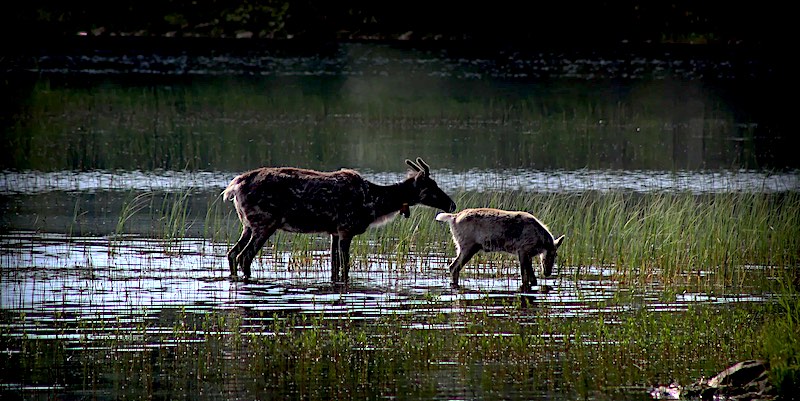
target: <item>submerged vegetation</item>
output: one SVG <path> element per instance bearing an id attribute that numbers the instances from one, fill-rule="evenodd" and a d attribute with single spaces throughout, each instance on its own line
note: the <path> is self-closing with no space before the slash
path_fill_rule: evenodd
<path id="1" fill-rule="evenodd" d="M 3 378 L 31 384 L 75 382 L 71 375 L 83 376 L 78 392 L 105 386 L 137 398 L 171 394 L 179 389 L 212 398 L 228 393 L 274 393 L 291 395 L 306 399 L 371 398 L 399 395 L 417 399 L 459 390 L 449 382 L 474 381 L 473 391 L 489 394 L 573 394 L 580 397 L 607 398 L 631 388 L 643 393 L 646 385 L 671 380 L 687 383 L 733 361 L 763 356 L 765 346 L 759 335 L 760 328 L 785 317 L 760 305 L 730 306 L 698 305 L 677 313 L 654 312 L 648 309 L 627 310 L 623 304 L 608 306 L 619 311 L 600 314 L 593 318 L 569 318 L 554 314 L 545 306 L 526 307 L 524 303 L 502 305 L 505 313 L 499 316 L 490 308 L 464 313 L 439 312 L 423 318 L 425 310 L 435 307 L 432 300 L 415 306 L 417 314 L 388 314 L 368 323 L 348 316 L 337 318 L 308 315 L 280 315 L 242 310 L 216 311 L 198 314 L 169 309 L 161 311 L 157 319 L 135 319 L 130 326 L 105 328 L 105 323 L 56 316 L 59 328 L 53 332 L 54 339 L 4 336 L 3 346 L 18 352 L 4 356 Z M 780 372 L 796 368 L 796 347 L 793 361 L 773 355 Z M 55 366 L 59 369 L 43 371 L 37 366 Z"/>

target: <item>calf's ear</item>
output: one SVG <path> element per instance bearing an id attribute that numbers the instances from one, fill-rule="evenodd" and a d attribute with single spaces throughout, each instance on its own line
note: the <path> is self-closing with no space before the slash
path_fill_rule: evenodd
<path id="1" fill-rule="evenodd" d="M 555 240 L 554 239 L 554 244 L 555 248 L 558 248 L 561 244 L 561 243 L 565 237 L 566 236 L 562 235 Z"/>

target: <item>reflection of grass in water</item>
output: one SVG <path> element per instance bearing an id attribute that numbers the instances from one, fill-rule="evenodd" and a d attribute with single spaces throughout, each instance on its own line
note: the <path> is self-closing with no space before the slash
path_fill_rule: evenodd
<path id="1" fill-rule="evenodd" d="M 584 397 L 611 396 L 620 386 L 646 386 L 675 379 L 684 384 L 719 371 L 732 362 L 762 355 L 758 330 L 766 322 L 781 320 L 782 315 L 761 305 L 696 305 L 683 312 L 655 312 L 647 308 L 630 310 L 621 305 L 604 305 L 611 311 L 581 320 L 550 314 L 547 304 L 510 303 L 502 306 L 504 314 L 498 314 L 495 304 L 482 311 L 475 301 L 463 313 L 458 301 L 452 305 L 423 302 L 409 305 L 410 314 L 388 314 L 367 322 L 345 316 L 338 318 L 300 314 L 277 314 L 220 309 L 197 315 L 180 310 L 162 312 L 159 319 L 145 319 L 131 328 L 96 321 L 77 328 L 66 322 L 51 340 L 3 336 L 4 349 L 21 349 L 17 354 L 7 354 L 7 366 L 20 366 L 14 377 L 23 383 L 66 383 L 78 391 L 110 389 L 137 396 L 180 394 L 202 390 L 210 393 L 239 392 L 300 395 L 303 399 L 325 399 L 396 394 L 429 398 L 437 392 L 447 390 L 499 394 L 539 394 L 546 392 Z M 74 336 L 82 331 L 103 332 L 103 336 Z M 79 371 L 84 383 L 76 383 L 70 372 Z M 443 388 L 442 375 L 453 381 Z"/>
<path id="2" fill-rule="evenodd" d="M 90 168 L 136 170 L 196 168 L 237 169 L 266 164 L 287 164 L 334 168 L 356 156 L 364 167 L 387 169 L 402 167 L 402 157 L 414 157 L 419 150 L 438 154 L 432 165 L 453 167 L 457 169 L 503 165 L 572 168 L 647 168 L 664 170 L 703 167 L 710 162 L 725 166 L 758 166 L 751 133 L 745 133 L 748 140 L 733 146 L 729 138 L 743 130 L 728 112 L 728 106 L 708 92 L 691 92 L 688 102 L 684 91 L 669 91 L 669 83 L 651 83 L 621 95 L 600 85 L 577 83 L 561 86 L 532 86 L 509 92 L 509 86 L 460 81 L 447 90 L 418 90 L 417 85 L 427 86 L 430 82 L 411 83 L 400 80 L 350 78 L 349 84 L 360 80 L 363 91 L 318 77 L 305 79 L 213 79 L 200 82 L 149 87 L 103 84 L 86 87 L 64 87 L 41 80 L 31 92 L 28 111 L 9 132 L 6 151 L 11 166 L 45 171 Z"/>

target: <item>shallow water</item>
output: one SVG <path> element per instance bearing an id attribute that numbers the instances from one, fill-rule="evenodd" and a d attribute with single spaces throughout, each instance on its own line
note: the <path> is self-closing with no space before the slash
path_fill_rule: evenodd
<path id="1" fill-rule="evenodd" d="M 668 303 L 662 299 L 664 287 L 656 281 L 634 289 L 620 283 L 613 267 L 583 267 L 557 266 L 554 278 L 541 278 L 532 293 L 519 293 L 518 263 L 512 259 L 469 265 L 462 275 L 460 291 L 450 289 L 447 270 L 450 259 L 443 255 L 409 255 L 408 261 L 400 266 L 389 264 L 379 255 L 371 255 L 368 262 L 351 270 L 351 283 L 346 287 L 331 284 L 327 261 L 327 251 L 311 251 L 312 261 L 299 263 L 291 252 L 275 252 L 269 247 L 254 265 L 254 275 L 249 283 L 230 280 L 225 254 L 227 244 L 215 244 L 203 239 L 185 239 L 166 247 L 164 241 L 141 238 L 77 237 L 14 231 L 0 238 L 3 289 L 0 305 L 5 311 L 24 312 L 29 316 L 67 313 L 76 317 L 93 316 L 102 310 L 109 322 L 133 312 L 146 314 L 166 308 L 181 308 L 199 313 L 221 309 L 242 308 L 252 311 L 302 313 L 358 319 L 373 319 L 389 314 L 414 313 L 408 305 L 425 304 L 431 312 L 457 310 L 470 313 L 474 300 L 475 312 L 495 307 L 498 313 L 521 296 L 548 307 L 554 317 L 583 317 L 641 307 L 659 311 L 681 311 L 691 304 L 713 303 L 764 302 L 770 294 L 760 294 L 760 280 L 752 280 L 751 287 L 741 286 L 736 294 L 722 288 L 677 294 Z M 634 296 L 623 309 L 606 310 L 602 306 L 620 294 L 631 291 Z M 765 269 L 753 266 L 748 273 L 763 279 Z"/>
<path id="2" fill-rule="evenodd" d="M 3 312 L 3 335 L 7 341 L 24 338 L 26 342 L 44 341 L 64 345 L 66 353 L 86 353 L 93 349 L 121 356 L 155 352 L 161 353 L 196 342 L 200 346 L 216 335 L 231 336 L 230 332 L 189 331 L 189 338 L 176 329 L 192 321 L 202 321 L 204 316 L 237 316 L 239 329 L 257 336 L 270 335 L 270 327 L 276 316 L 308 316 L 315 319 L 341 319 L 368 324 L 390 316 L 407 316 L 410 320 L 403 330 L 422 331 L 463 330 L 470 325 L 472 315 L 523 322 L 543 313 L 554 319 L 605 319 L 613 323 L 618 315 L 642 308 L 665 313 L 685 311 L 692 305 L 711 304 L 738 305 L 763 302 L 771 297 L 758 284 L 768 270 L 752 266 L 752 287 L 696 289 L 665 298 L 664 289 L 656 280 L 642 287 L 621 283 L 613 267 L 583 267 L 557 266 L 554 277 L 541 278 L 531 293 L 520 293 L 516 260 L 503 260 L 468 266 L 462 274 L 460 291 L 450 289 L 447 274 L 448 258 L 443 255 L 410 255 L 404 265 L 389 264 L 378 254 L 351 270 L 351 283 L 345 287 L 330 284 L 325 251 L 312 251 L 311 262 L 298 263 L 294 254 L 269 249 L 253 264 L 254 277 L 250 283 L 229 280 L 224 244 L 216 244 L 204 239 L 184 239 L 166 246 L 164 241 L 137 237 L 82 237 L 30 232 L 10 232 L 0 237 L 0 253 L 2 259 L 0 308 Z M 78 395 L 79 383 L 35 385 L 6 378 L 0 391 L 27 396 L 50 394 Z M 458 397 L 483 391 L 480 386 L 449 381 L 439 382 L 429 398 Z M 537 392 L 512 384 L 501 394 L 510 398 L 547 397 L 561 399 L 566 393 Z M 461 378 L 463 368 L 455 360 L 431 360 L 437 374 Z M 649 398 L 643 386 L 612 391 L 612 399 L 640 400 Z M 54 361 L 53 371 L 80 368 L 68 359 Z M 118 394 L 110 381 L 107 387 L 94 388 L 92 394 Z M 476 379 L 501 368 L 490 364 L 478 369 Z M 610 395 L 592 390 L 590 398 L 605 399 Z M 242 371 L 234 377 L 237 382 L 252 380 Z M 434 316 L 451 316 L 444 323 L 431 322 Z M 556 334 L 551 341 L 562 342 L 567 340 Z M 137 397 L 147 393 L 142 389 L 133 391 Z M 9 349 L 9 358 L 19 350 Z"/>

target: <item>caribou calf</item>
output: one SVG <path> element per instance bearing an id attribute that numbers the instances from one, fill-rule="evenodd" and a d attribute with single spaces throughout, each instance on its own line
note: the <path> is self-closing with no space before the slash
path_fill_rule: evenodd
<path id="1" fill-rule="evenodd" d="M 545 276 L 550 276 L 557 254 L 557 250 L 564 238 L 564 234 L 555 239 L 547 227 L 531 214 L 523 211 L 510 211 L 488 208 L 479 208 L 475 209 L 465 209 L 457 213 L 439 213 L 435 219 L 439 221 L 448 222 L 457 251 L 457 257 L 449 266 L 452 287 L 457 288 L 460 270 L 478 251 L 495 252 L 500 251 L 516 254 L 519 258 L 523 290 L 528 290 L 537 284 L 532 267 L 532 257 L 540 255 Z"/>
<path id="2" fill-rule="evenodd" d="M 352 238 L 356 235 L 364 233 L 368 227 L 386 223 L 400 213 L 406 217 L 410 215 L 409 206 L 420 204 L 450 212 L 457 208 L 451 198 L 441 190 L 430 176 L 430 167 L 419 157 L 415 161 L 405 160 L 406 164 L 413 170 L 405 180 L 391 185 L 379 185 L 368 181 L 355 171 L 346 169 L 332 172 L 325 172 L 289 167 L 270 168 L 266 167 L 246 172 L 234 178 L 222 193 L 223 200 L 232 200 L 243 228 L 240 238 L 227 254 L 232 278 L 236 278 L 238 266 L 242 268 L 245 281 L 251 276 L 251 263 L 268 238 L 277 230 L 301 233 L 328 233 L 331 237 L 331 280 L 347 282 L 349 269 L 349 251 Z"/>

